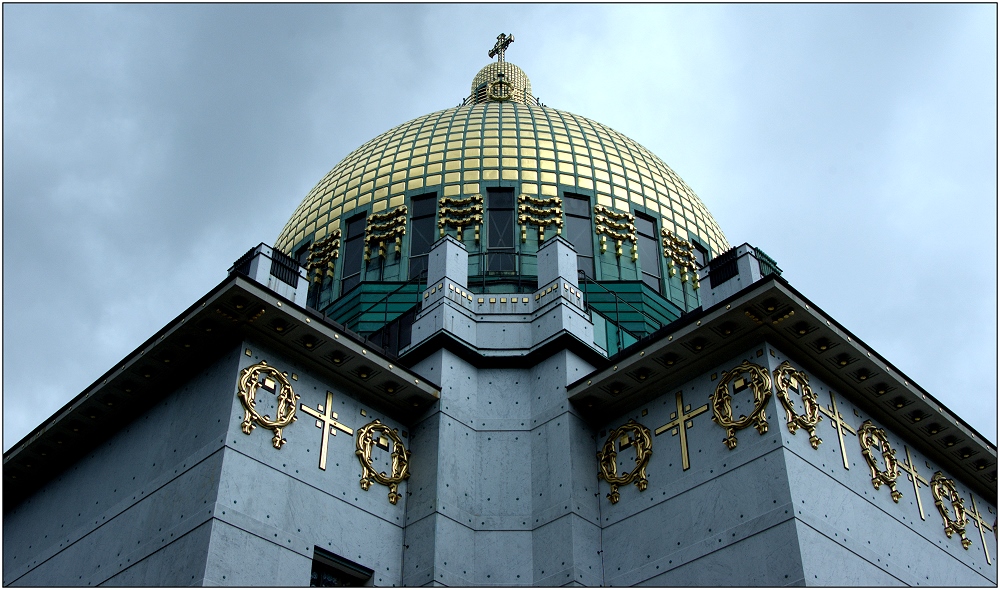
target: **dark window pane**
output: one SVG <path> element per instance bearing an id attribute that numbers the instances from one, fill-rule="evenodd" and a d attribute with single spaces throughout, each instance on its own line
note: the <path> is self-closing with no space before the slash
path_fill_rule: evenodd
<path id="1" fill-rule="evenodd" d="M 593 256 L 593 245 L 594 231 L 590 219 L 572 216 L 567 216 L 565 238 L 574 246 L 579 256 Z"/>
<path id="2" fill-rule="evenodd" d="M 514 194 L 513 189 L 496 189 L 488 191 L 487 208 L 490 209 L 514 209 Z"/>
<path id="3" fill-rule="evenodd" d="M 339 572 L 327 571 L 318 571 L 315 569 L 311 572 L 310 587 L 349 587 L 358 585 Z"/>
<path id="4" fill-rule="evenodd" d="M 489 210 L 488 243 L 488 248 L 512 248 L 514 245 L 514 213 L 513 209 Z"/>
<path id="5" fill-rule="evenodd" d="M 651 218 L 638 214 L 634 217 L 637 231 L 637 246 L 639 258 L 639 265 L 642 272 L 642 280 L 657 293 L 661 293 L 661 278 L 660 262 L 661 254 L 659 242 L 656 238 L 656 222 Z"/>
<path id="6" fill-rule="evenodd" d="M 341 293 L 346 293 L 356 286 L 360 283 L 360 273 L 354 275 L 349 277 L 345 277 L 342 282 L 342 286 Z"/>
<path id="7" fill-rule="evenodd" d="M 310 581 L 310 587 L 345 587 L 364 586 L 370 580 L 373 573 L 370 569 L 364 567 L 316 547 L 314 551 Z"/>
<path id="8" fill-rule="evenodd" d="M 304 266 L 308 260 L 309 250 L 311 245 L 311 241 L 306 243 L 297 250 L 294 257 L 298 264 Z"/>
<path id="9" fill-rule="evenodd" d="M 350 239 L 356 237 L 364 235 L 366 217 L 362 215 L 353 219 L 352 219 L 347 222 L 347 226 L 346 239 Z"/>
<path id="10" fill-rule="evenodd" d="M 411 256 L 424 254 L 428 253 L 436 237 L 436 226 L 434 216 L 417 219 L 413 219 L 411 223 L 410 252 Z"/>
<path id="11" fill-rule="evenodd" d="M 594 249 L 593 245 L 594 231 L 591 220 L 591 206 L 589 198 L 564 192 L 563 204 L 566 215 L 565 238 L 574 246 L 578 254 L 578 270 L 582 270 L 588 278 L 594 278 Z"/>
<path id="12" fill-rule="evenodd" d="M 363 241 L 366 219 L 363 214 L 347 221 L 347 237 L 344 244 L 341 293 L 345 293 L 360 282 L 360 275 L 363 263 L 364 245 Z"/>
<path id="13" fill-rule="evenodd" d="M 343 275 L 348 275 L 360 272 L 363 260 L 363 240 L 359 239 L 353 239 L 346 242 L 344 250 L 344 254 Z"/>
<path id="14" fill-rule="evenodd" d="M 514 189 L 498 188 L 496 189 L 488 189 L 487 196 L 487 247 L 491 249 L 496 248 L 514 248 Z"/>
<path id="15" fill-rule="evenodd" d="M 425 254 L 417 256 L 410 257 L 408 278 L 412 279 L 417 277 L 422 273 L 426 271 L 428 262 L 428 255 Z"/>
<path id="16" fill-rule="evenodd" d="M 656 241 L 641 235 L 638 238 L 638 245 L 639 263 L 643 272 L 653 275 L 657 277 L 661 276 L 659 261 L 659 249 Z"/>
<path id="17" fill-rule="evenodd" d="M 655 291 L 655 292 L 660 293 L 660 281 L 659 277 L 652 276 L 644 272 L 642 274 L 642 281 Z"/>
<path id="18" fill-rule="evenodd" d="M 697 243 L 693 243 L 694 246 L 693 253 L 697 262 L 700 267 L 704 267 L 708 260 L 708 254 L 707 250 Z"/>
<path id="19" fill-rule="evenodd" d="M 590 202 L 589 198 L 565 193 L 563 203 L 564 212 L 568 215 L 572 215 L 590 218 Z"/>
<path id="20" fill-rule="evenodd" d="M 412 211 L 410 233 L 410 252 L 408 279 L 416 278 L 427 269 L 427 255 L 437 236 L 437 228 L 435 220 L 436 210 L 436 193 L 416 198 L 411 201 Z"/>
<path id="21" fill-rule="evenodd" d="M 514 253 L 500 252 L 489 252 L 487 255 L 487 272 L 511 272 L 515 270 L 515 257 Z"/>
<path id="22" fill-rule="evenodd" d="M 656 234 L 656 225 L 654 220 L 640 215 L 635 215 L 635 225 L 638 233 L 655 238 Z"/>
<path id="23" fill-rule="evenodd" d="M 421 217 L 430 215 L 431 216 L 435 215 L 436 211 L 436 193 L 428 196 L 417 197 L 411 200 L 411 218 Z"/>

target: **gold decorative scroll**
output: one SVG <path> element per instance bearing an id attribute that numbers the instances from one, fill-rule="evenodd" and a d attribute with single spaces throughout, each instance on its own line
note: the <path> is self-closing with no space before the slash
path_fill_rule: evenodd
<path id="1" fill-rule="evenodd" d="M 438 223 L 441 237 L 445 236 L 446 228 L 450 227 L 457 230 L 456 236 L 460 241 L 464 238 L 463 233 L 464 227 L 475 226 L 475 240 L 478 244 L 480 237 L 480 228 L 483 222 L 483 198 L 481 194 L 475 194 L 462 198 L 443 197 L 439 199 L 439 218 Z"/>
<path id="2" fill-rule="evenodd" d="M 897 503 L 902 496 L 901 492 L 897 491 L 895 482 L 900 473 L 895 455 L 895 450 L 891 448 L 885 430 L 877 427 L 869 420 L 865 420 L 857 431 L 862 453 L 870 469 L 873 487 L 878 490 L 883 483 L 890 488 L 893 501 Z M 879 470 L 878 464 L 871 447 L 877 445 L 879 448 L 886 466 L 885 470 Z"/>
<path id="3" fill-rule="evenodd" d="M 245 410 L 245 417 L 241 425 L 242 431 L 249 436 L 253 429 L 258 425 L 275 432 L 271 442 L 275 448 L 280 450 L 286 440 L 282 436 L 282 430 L 295 420 L 295 401 L 301 397 L 295 394 L 287 377 L 262 361 L 244 369 L 241 373 L 237 395 Z M 262 416 L 255 410 L 257 390 L 263 386 L 270 389 L 280 386 L 280 391 L 275 391 L 277 398 L 276 418 L 272 419 L 269 415 Z M 264 381 L 260 382 L 263 375 Z"/>
<path id="4" fill-rule="evenodd" d="M 749 361 L 744 360 L 741 364 L 726 372 L 710 397 L 713 413 L 713 420 L 727 431 L 727 438 L 723 441 L 730 450 L 734 449 L 737 445 L 736 431 L 744 429 L 753 424 L 761 435 L 767 433 L 768 425 L 765 410 L 771 395 L 771 381 L 768 372 L 762 367 Z M 734 419 L 732 414 L 730 382 L 734 382 L 734 389 L 738 392 L 748 387 L 752 390 L 755 402 L 754 408 L 749 416 L 741 415 L 739 419 Z"/>
<path id="5" fill-rule="evenodd" d="M 470 205 L 479 204 L 483 203 L 481 194 L 474 194 L 462 198 L 442 197 L 439 201 L 443 212 L 450 210 L 449 207 L 455 207 L 461 209 L 463 209 Z"/>
<path id="6" fill-rule="evenodd" d="M 324 238 L 315 242 L 310 249 L 305 266 L 308 274 L 314 282 L 322 282 L 324 276 L 332 278 L 334 274 L 334 264 L 339 255 L 341 229 L 336 229 Z"/>
<path id="7" fill-rule="evenodd" d="M 799 427 L 810 433 L 809 441 L 815 450 L 823 441 L 815 433 L 816 426 L 822 418 L 817 400 L 817 396 L 808 384 L 808 377 L 804 372 L 794 369 L 788 361 L 783 361 L 773 373 L 777 396 L 785 411 L 788 430 L 794 435 Z M 794 407 L 794 401 L 789 398 L 789 387 L 799 391 L 804 408 L 804 414 L 798 414 Z"/>
<path id="8" fill-rule="evenodd" d="M 661 228 L 663 252 L 667 260 L 669 276 L 676 276 L 678 266 L 681 271 L 681 281 L 686 282 L 694 278 L 693 287 L 698 288 L 697 274 L 691 271 L 698 269 L 696 258 L 693 253 L 694 245 L 689 241 L 676 236 L 665 228 Z"/>
<path id="9" fill-rule="evenodd" d="M 410 451 L 406 450 L 403 442 L 397 430 L 386 425 L 376 419 L 357 430 L 356 453 L 363 470 L 360 482 L 361 488 L 367 492 L 373 481 L 389 487 L 388 498 L 391 504 L 395 505 L 401 497 L 398 491 L 398 485 L 404 480 L 409 478 L 409 463 Z M 388 442 L 392 443 L 391 462 L 391 474 L 375 471 L 372 461 L 372 451 L 377 441 L 385 441 L 385 448 L 388 448 Z"/>
<path id="10" fill-rule="evenodd" d="M 968 521 L 965 510 L 963 500 L 959 494 L 955 482 L 951 479 L 945 477 L 942 472 L 938 471 L 932 477 L 930 481 L 930 487 L 935 500 L 935 504 L 943 520 L 945 534 L 950 539 L 955 532 L 960 535 L 963 548 L 967 550 L 972 543 L 966 536 L 965 529 Z M 946 500 L 950 502 L 955 513 L 955 519 L 951 518 L 948 508 L 945 504 Z"/>
<path id="11" fill-rule="evenodd" d="M 365 260 L 369 260 L 373 243 L 378 245 L 378 257 L 386 256 L 385 243 L 390 240 L 395 241 L 395 252 L 399 253 L 401 249 L 401 238 L 406 233 L 407 209 L 406 205 L 401 205 L 395 209 L 383 213 L 370 215 L 367 220 L 365 235 Z"/>
<path id="12" fill-rule="evenodd" d="M 533 225 L 538 227 L 538 242 L 544 241 L 545 236 L 545 228 L 550 225 L 556 227 L 556 235 L 560 235 L 563 224 L 563 218 L 562 201 L 557 197 L 539 198 L 524 194 L 518 196 L 518 221 L 521 227 L 521 241 L 525 242 L 527 238 L 527 225 Z"/>
<path id="13" fill-rule="evenodd" d="M 595 215 L 595 233 L 600 236 L 600 252 L 605 252 L 607 248 L 606 238 L 611 237 L 616 243 L 616 256 L 620 257 L 622 253 L 622 243 L 627 240 L 632 241 L 632 259 L 637 260 L 637 241 L 633 215 L 626 212 L 618 212 L 601 205 L 595 205 L 594 209 Z"/>
<path id="14" fill-rule="evenodd" d="M 651 456 L 651 442 L 650 429 L 630 419 L 627 423 L 617 428 L 610 433 L 600 452 L 596 453 L 600 466 L 598 477 L 608 482 L 611 486 L 611 490 L 607 497 L 613 505 L 620 500 L 619 487 L 634 483 L 640 491 L 644 491 L 648 485 L 645 470 Z M 617 453 L 630 447 L 635 449 L 635 468 L 620 476 L 617 475 Z"/>

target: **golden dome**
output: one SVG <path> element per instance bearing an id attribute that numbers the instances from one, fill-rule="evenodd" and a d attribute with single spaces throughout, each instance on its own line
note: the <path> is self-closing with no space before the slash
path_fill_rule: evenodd
<path id="1" fill-rule="evenodd" d="M 695 239 L 714 256 L 730 248 L 725 236 L 701 200 L 660 158 L 619 132 L 584 117 L 536 104 L 531 95 L 530 83 L 524 72 L 509 62 L 493 63 L 479 71 L 473 82 L 471 102 L 419 117 L 389 130 L 358 148 L 341 161 L 307 194 L 279 235 L 275 247 L 290 254 L 309 239 L 314 242 L 343 226 L 342 220 L 362 212 L 377 213 L 403 206 L 406 198 L 433 192 L 446 197 L 486 193 L 486 186 L 506 186 L 523 195 L 558 196 L 563 191 L 590 196 L 595 204 L 626 213 L 639 212 L 662 220 L 662 228 L 684 239 Z M 516 91 L 508 100 L 475 100 L 477 90 L 500 71 Z"/>

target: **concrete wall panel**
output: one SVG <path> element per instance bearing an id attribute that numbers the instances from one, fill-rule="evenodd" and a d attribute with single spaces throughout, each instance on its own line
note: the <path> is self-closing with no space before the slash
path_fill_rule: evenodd
<path id="1" fill-rule="evenodd" d="M 668 559 L 666 563 L 658 564 L 664 572 L 634 583 L 638 585 L 658 587 L 681 586 L 701 586 L 716 587 L 739 586 L 776 586 L 799 585 L 803 583 L 803 567 L 795 547 L 796 531 L 794 521 L 789 519 L 756 534 L 737 544 L 724 546 L 677 565 L 677 561 Z M 618 585 L 613 579 L 609 579 L 610 584 Z"/>
<path id="2" fill-rule="evenodd" d="M 239 429 L 245 413 L 233 390 L 227 451 L 219 497 L 220 513 L 215 516 L 232 527 L 307 559 L 304 574 L 308 577 L 314 545 L 373 570 L 373 582 L 379 585 L 400 584 L 402 574 L 401 565 L 408 482 L 399 483 L 399 492 L 403 497 L 394 506 L 388 499 L 389 488 L 374 481 L 366 492 L 360 485 L 362 467 L 355 453 L 357 430 L 376 418 L 405 435 L 404 444 L 412 448 L 406 427 L 353 397 L 335 382 L 319 380 L 259 344 L 248 342 L 240 362 L 243 367 L 266 359 L 269 365 L 289 374 L 295 393 L 299 395 L 298 419 L 283 431 L 286 442 L 280 450 L 273 447 L 269 431 L 258 428 L 248 436 Z M 354 436 L 339 430 L 336 436 L 328 436 L 326 470 L 319 467 L 324 431 L 316 426 L 317 420 L 303 411 L 301 405 L 317 410 L 326 405 L 327 391 L 333 394 L 331 409 L 337 413 L 337 421 L 354 431 Z M 373 447 L 373 462 L 377 471 L 391 472 L 390 453 Z M 235 562 L 238 556 L 218 549 L 211 558 L 221 562 Z M 278 576 L 279 570 L 272 568 L 270 580 L 258 582 L 276 586 L 291 583 Z M 226 536 L 218 547 L 227 547 L 232 530 L 220 528 Z M 290 557 L 279 563 L 300 564 Z M 234 572 L 235 563 L 225 567 Z"/>
<path id="3" fill-rule="evenodd" d="M 206 521 L 180 538 L 143 558 L 101 584 L 105 586 L 195 586 L 208 584 L 204 578 L 212 523 Z"/>
<path id="4" fill-rule="evenodd" d="M 220 460 L 210 458 L 221 448 L 230 401 L 226 393 L 236 367 L 236 351 L 223 356 L 186 382 L 179 383 L 176 391 L 123 428 L 20 505 L 4 515 L 4 584 L 26 584 L 47 585 L 100 583 L 137 560 L 142 559 L 151 551 L 140 546 L 164 530 L 173 530 L 183 520 L 182 530 L 174 530 L 175 539 L 200 523 L 187 521 L 214 504 Z M 72 580 L 66 579 L 67 572 L 76 572 Z M 117 558 L 124 556 L 120 569 Z"/>
<path id="5" fill-rule="evenodd" d="M 309 586 L 312 558 L 281 546 L 269 540 L 221 520 L 215 520 L 213 524 L 205 578 L 205 584 L 209 586 L 272 586 L 276 585 L 299 586 Z"/>
<path id="6" fill-rule="evenodd" d="M 829 538 L 801 521 L 796 520 L 796 527 L 805 575 L 804 584 L 810 586 L 853 586 L 868 587 L 909 585 L 902 579 L 892 575 L 884 569 L 884 564 L 874 563 L 841 545 L 838 541 Z M 866 557 L 874 557 L 873 553 Z"/>
<path id="7" fill-rule="evenodd" d="M 475 533 L 475 552 L 476 574 L 472 584 L 479 586 L 504 586 L 527 585 L 532 577 L 532 534 L 527 531 L 480 531 Z"/>
<path id="8" fill-rule="evenodd" d="M 970 521 L 965 532 L 972 543 L 969 549 L 963 549 L 958 534 L 948 539 L 928 486 L 921 484 L 919 490 L 924 519 L 920 515 L 912 481 L 902 469 L 895 485 L 902 496 L 894 503 L 888 485 L 882 485 L 876 490 L 857 435 L 842 429 L 843 443 L 828 415 L 823 415 L 816 432 L 823 440 L 818 449 L 812 449 L 804 430 L 792 435 L 784 424 L 785 411 L 781 409 L 780 435 L 785 448 L 791 489 L 797 518 L 810 528 L 810 538 L 821 537 L 842 547 L 834 552 L 844 557 L 850 553 L 867 567 L 875 567 L 904 584 L 965 585 L 996 585 L 996 537 L 981 534 Z M 838 411 L 847 425 L 856 432 L 865 420 L 871 419 L 875 426 L 884 427 L 879 421 L 871 417 L 856 400 L 854 392 L 833 388 L 821 379 L 806 373 L 821 406 L 831 411 L 835 397 Z M 899 463 L 912 463 L 926 481 L 941 468 L 888 428 L 884 430 Z M 827 567 L 824 560 L 806 560 L 807 567 L 818 570 L 812 575 L 827 576 L 827 583 L 849 585 L 854 583 L 842 567 Z M 992 505 L 956 480 L 957 489 L 970 510 L 974 498 L 978 509 L 986 519 L 995 519 Z M 774 369 L 785 359 L 798 369 L 796 361 L 768 345 L 768 359 Z M 884 461 L 876 448 L 876 456 L 880 470 L 885 470 Z M 994 563 L 987 563 L 987 551 Z M 848 468 L 843 465 L 846 452 Z"/>

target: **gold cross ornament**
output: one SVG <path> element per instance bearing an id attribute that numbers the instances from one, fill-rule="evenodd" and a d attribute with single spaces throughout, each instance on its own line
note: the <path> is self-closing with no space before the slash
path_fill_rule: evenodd
<path id="1" fill-rule="evenodd" d="M 845 431 L 853 435 L 858 433 L 846 423 L 843 418 L 837 407 L 834 391 L 830 390 L 831 404 L 828 408 L 820 407 L 820 410 L 830 418 L 831 424 L 837 432 L 843 459 L 843 464 L 845 469 L 849 469 L 849 465 L 843 438 Z"/>
<path id="2" fill-rule="evenodd" d="M 657 436 L 672 428 L 671 436 L 679 434 L 682 458 L 682 464 L 683 470 L 688 470 L 690 466 L 689 461 L 689 450 L 686 430 L 693 426 L 692 418 L 708 410 L 708 403 L 692 411 L 690 405 L 684 406 L 681 391 L 675 394 L 677 411 L 670 414 L 671 421 L 655 430 L 654 433 Z"/>
<path id="3" fill-rule="evenodd" d="M 992 563 L 986 542 L 986 538 L 984 530 L 993 532 L 993 530 L 986 522 L 976 507 L 975 496 L 970 493 L 971 505 L 971 510 L 966 510 L 966 517 L 974 523 L 979 530 L 986 559 L 988 564 Z"/>
<path id="4" fill-rule="evenodd" d="M 919 484 L 929 486 L 929 482 L 919 474 L 909 452 L 908 448 L 904 446 L 904 450 L 906 457 L 906 463 L 898 462 L 897 464 L 899 468 L 907 473 L 908 479 L 913 482 L 914 492 L 916 499 L 919 513 L 922 520 L 926 520 L 925 518 L 919 493 Z"/>
<path id="5" fill-rule="evenodd" d="M 318 405 L 318 411 L 301 404 L 300 406 L 302 410 L 316 418 L 316 426 L 323 431 L 319 463 L 319 467 L 322 471 L 326 469 L 329 435 L 336 436 L 338 429 L 347 434 L 353 436 L 353 430 L 337 421 L 338 415 L 336 412 L 332 412 L 333 393 L 328 391 L 326 394 L 326 405 Z"/>

